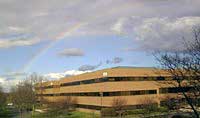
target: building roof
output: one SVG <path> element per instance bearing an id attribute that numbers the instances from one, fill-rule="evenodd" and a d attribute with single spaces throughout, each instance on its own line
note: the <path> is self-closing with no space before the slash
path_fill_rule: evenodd
<path id="1" fill-rule="evenodd" d="M 119 66 L 117 67 L 109 68 L 86 73 L 74 76 L 66 77 L 61 79 L 60 81 L 61 83 L 77 81 L 93 79 L 99 78 L 110 77 L 148 77 L 165 76 L 171 76 L 168 72 L 162 69 L 160 69 L 153 67 L 133 67 L 123 66 Z"/>
<path id="2" fill-rule="evenodd" d="M 172 76 L 165 70 L 153 67 L 137 67 L 121 66 L 117 66 L 119 67 L 115 67 L 99 70 L 93 72 L 89 72 L 78 75 L 66 77 L 62 78 L 59 80 L 50 81 L 42 83 L 43 86 L 60 85 L 62 83 L 78 81 L 94 79 L 100 78 L 111 77 L 157 77 L 161 76 L 168 77 Z"/>

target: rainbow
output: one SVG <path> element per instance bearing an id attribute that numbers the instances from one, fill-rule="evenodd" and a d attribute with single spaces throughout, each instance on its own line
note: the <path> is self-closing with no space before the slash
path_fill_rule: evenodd
<path id="1" fill-rule="evenodd" d="M 56 36 L 54 40 L 50 40 L 52 41 L 47 45 L 40 49 L 40 51 L 39 51 L 34 55 L 33 56 L 23 67 L 20 71 L 21 72 L 27 72 L 31 67 L 36 60 L 42 55 L 46 53 L 49 49 L 50 48 L 56 44 L 60 41 L 64 39 L 66 39 L 64 38 L 70 35 L 70 34 L 78 29 L 85 24 L 83 23 L 79 23 L 74 25 L 66 31 L 62 32 Z"/>
<path id="2" fill-rule="evenodd" d="M 81 27 L 85 25 L 89 24 L 89 22 L 85 22 L 83 23 L 84 22 L 80 23 L 74 25 L 66 31 L 64 32 L 62 32 L 56 36 L 54 40 L 53 40 L 47 45 L 43 48 L 41 48 L 39 52 L 38 52 L 34 55 L 33 56 L 23 67 L 20 71 L 21 72 L 27 72 L 33 64 L 39 57 L 47 52 L 49 48 L 50 48 L 60 41 L 61 40 L 62 40 L 66 37 L 68 36 L 73 32 L 77 30 Z M 109 14 L 107 15 L 114 13 L 112 12 L 117 12 L 118 10 L 123 9 L 123 6 L 121 6 L 117 8 L 112 8 L 110 11 L 106 12 L 106 14 Z M 91 18 L 90 22 L 93 21 L 97 20 L 95 19 L 99 19 L 103 17 L 104 17 L 105 13 L 104 13 L 102 15 Z M 117 35 L 123 36 L 126 34 L 122 33 L 120 34 Z"/>

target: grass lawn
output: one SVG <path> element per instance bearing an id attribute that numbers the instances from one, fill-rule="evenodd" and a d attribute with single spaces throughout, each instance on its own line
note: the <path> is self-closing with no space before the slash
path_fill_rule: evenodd
<path id="1" fill-rule="evenodd" d="M 6 108 L 0 108 L 0 118 L 10 118 L 16 115 L 16 111 L 15 111 L 11 109 L 9 109 L 5 107 Z"/>
<path id="2" fill-rule="evenodd" d="M 33 116 L 33 118 L 99 118 L 99 115 L 91 113 L 87 113 L 76 111 L 68 113 L 63 111 L 59 112 L 61 111 L 54 112 L 56 111 L 48 111 L 50 112 L 42 113 L 35 113 Z"/>

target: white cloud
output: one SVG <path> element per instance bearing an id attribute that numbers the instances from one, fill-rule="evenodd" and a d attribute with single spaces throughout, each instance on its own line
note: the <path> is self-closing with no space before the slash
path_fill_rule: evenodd
<path id="1" fill-rule="evenodd" d="M 69 70 L 64 72 L 58 73 L 52 73 L 44 74 L 44 78 L 45 77 L 48 79 L 58 79 L 68 76 L 70 76 L 82 74 L 90 71 L 85 71 L 73 70 Z"/>
<path id="2" fill-rule="evenodd" d="M 121 33 L 123 29 L 123 26 L 126 21 L 126 19 L 124 18 L 120 18 L 111 28 L 111 30 L 115 31 L 117 33 Z"/>
<path id="3" fill-rule="evenodd" d="M 63 56 L 69 57 L 76 56 L 83 56 L 84 54 L 83 50 L 76 48 L 67 48 L 69 49 L 64 49 L 64 50 L 58 53 L 58 55 Z"/>
<path id="4" fill-rule="evenodd" d="M 40 43 L 40 40 L 36 38 L 31 38 L 33 39 L 19 39 L 5 40 L 0 40 L 0 48 L 7 48 L 11 47 L 24 46 L 30 46 L 38 43 L 39 41 Z"/>
<path id="5" fill-rule="evenodd" d="M 5 80 L 5 78 L 0 77 L 0 85 L 3 84 L 4 84 Z"/>
<path id="6" fill-rule="evenodd" d="M 136 38 L 136 39 L 139 43 L 141 48 L 144 49 L 149 50 L 147 49 L 156 50 L 182 50 L 184 49 L 183 42 L 181 42 L 183 37 L 187 40 L 192 40 L 192 28 L 194 28 L 194 26 L 200 26 L 200 17 L 182 17 L 180 18 L 173 19 L 165 18 L 152 18 L 144 19 L 142 23 L 134 28 L 133 33 L 135 34 Z"/>
<path id="7" fill-rule="evenodd" d="M 4 90 L 4 91 L 9 92 L 9 91 L 11 88 L 12 87 L 16 85 L 21 81 L 26 78 L 27 74 L 28 73 L 14 72 L 10 72 L 2 75 L 0 75 L 0 85 L 2 85 L 2 86 Z"/>
<path id="8" fill-rule="evenodd" d="M 26 30 L 20 27 L 13 26 L 9 26 L 8 29 L 12 31 L 19 32 L 19 31 L 23 31 Z"/>
<path id="9" fill-rule="evenodd" d="M 0 77 L 0 86 L 2 86 L 3 90 L 7 92 L 9 92 L 12 87 L 16 85 L 21 81 L 22 81 L 22 78 L 17 78 L 19 77 L 14 78 L 10 78 L 8 79 L 5 77 Z"/>

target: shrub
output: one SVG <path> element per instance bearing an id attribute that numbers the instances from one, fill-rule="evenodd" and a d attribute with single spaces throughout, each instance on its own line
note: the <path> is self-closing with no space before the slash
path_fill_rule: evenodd
<path id="1" fill-rule="evenodd" d="M 66 97 L 62 99 L 59 101 L 48 103 L 48 107 L 54 110 L 59 110 L 57 111 L 64 110 L 69 112 L 70 111 L 74 111 L 77 103 L 77 99 L 75 98 L 70 97 L 72 96 L 66 96 Z"/>
<path id="2" fill-rule="evenodd" d="M 127 100 L 123 98 L 117 97 L 118 98 L 114 98 L 112 102 L 112 108 L 114 109 L 118 116 L 120 116 L 125 115 L 126 111 L 125 111 L 127 103 Z"/>
<path id="3" fill-rule="evenodd" d="M 159 107 L 158 110 L 160 112 L 167 112 L 168 110 L 168 108 L 164 107 Z"/>
<path id="4" fill-rule="evenodd" d="M 137 109 L 133 110 L 128 110 L 126 111 L 128 115 L 141 114 L 142 114 L 146 111 L 143 109 Z"/>
<path id="5" fill-rule="evenodd" d="M 115 110 L 116 109 L 110 108 L 102 108 L 101 111 L 101 116 L 107 117 L 108 116 L 112 117 L 110 116 L 116 116 L 117 114 Z"/>
<path id="6" fill-rule="evenodd" d="M 171 98 L 170 96 L 166 96 L 164 100 L 163 105 L 169 109 L 167 110 L 176 110 L 180 108 L 180 103 L 178 99 L 179 98 Z"/>

